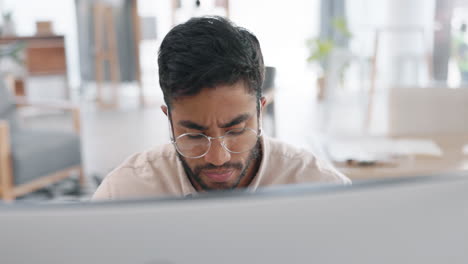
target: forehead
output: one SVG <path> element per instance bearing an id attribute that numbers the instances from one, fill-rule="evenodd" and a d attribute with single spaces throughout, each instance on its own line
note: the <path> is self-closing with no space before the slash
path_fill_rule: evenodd
<path id="1" fill-rule="evenodd" d="M 256 96 L 249 93 L 243 82 L 239 82 L 232 85 L 222 85 L 212 88 L 206 88 L 201 90 L 197 95 L 184 97 L 173 101 L 172 106 L 172 119 L 183 119 L 203 121 L 206 119 L 215 118 L 219 121 L 235 117 L 235 115 L 245 113 L 253 113 L 256 109 Z"/>

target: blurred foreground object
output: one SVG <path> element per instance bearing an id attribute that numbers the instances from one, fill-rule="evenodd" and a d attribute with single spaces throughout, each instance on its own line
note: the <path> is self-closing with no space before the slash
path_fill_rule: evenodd
<path id="1" fill-rule="evenodd" d="M 347 186 L 325 185 L 290 185 L 260 190 L 254 193 L 246 191 L 214 193 L 191 198 L 130 201 L 38 206 L 0 206 L 0 247 L 3 261 L 10 264 L 21 263 L 111 263 L 115 264 L 138 263 L 201 263 L 206 264 L 263 263 L 267 264 L 306 263 L 390 264 L 405 263 L 438 264 L 443 263 L 468 264 L 468 191 L 468 178 L 464 175 L 445 175 L 386 181 L 374 181 Z"/>

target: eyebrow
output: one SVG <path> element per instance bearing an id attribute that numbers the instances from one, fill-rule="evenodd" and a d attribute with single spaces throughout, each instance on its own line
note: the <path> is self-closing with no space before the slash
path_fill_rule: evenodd
<path id="1" fill-rule="evenodd" d="M 237 125 L 244 122 L 245 121 L 251 118 L 251 114 L 245 113 L 243 114 L 242 114 L 233 119 L 229 122 L 221 125 L 220 127 L 222 128 L 226 128 Z"/>
<path id="2" fill-rule="evenodd" d="M 220 126 L 222 128 L 227 128 L 241 123 L 251 118 L 252 114 L 245 113 L 236 117 L 230 121 Z M 201 125 L 189 120 L 182 120 L 178 122 L 179 125 L 189 129 L 192 129 L 202 131 L 208 130 L 208 127 Z"/>
<path id="3" fill-rule="evenodd" d="M 187 120 L 182 120 L 178 122 L 178 124 L 186 128 L 191 129 L 202 131 L 204 131 L 208 129 L 208 127 L 200 125 L 194 122 Z"/>

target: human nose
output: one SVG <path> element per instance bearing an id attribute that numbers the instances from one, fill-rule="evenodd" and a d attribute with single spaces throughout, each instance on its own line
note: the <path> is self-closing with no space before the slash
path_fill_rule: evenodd
<path id="1" fill-rule="evenodd" d="M 216 166 L 220 166 L 224 164 L 230 160 L 231 158 L 231 154 L 222 146 L 223 138 L 219 138 L 214 140 L 212 138 L 211 145 L 211 146 L 208 152 L 204 157 L 205 161 L 212 164 Z"/>

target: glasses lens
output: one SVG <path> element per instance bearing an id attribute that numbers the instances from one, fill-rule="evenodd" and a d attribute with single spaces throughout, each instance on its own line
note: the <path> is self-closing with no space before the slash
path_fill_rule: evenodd
<path id="1" fill-rule="evenodd" d="M 210 142 L 208 138 L 202 134 L 198 134 L 194 133 L 195 134 L 186 134 L 177 138 L 175 142 L 178 150 L 183 156 L 188 157 L 198 157 L 205 154 L 208 151 Z"/>
<path id="2" fill-rule="evenodd" d="M 249 128 L 245 128 L 241 129 L 236 129 L 228 131 L 225 136 L 224 141 L 226 148 L 230 151 L 235 153 L 239 153 L 246 152 L 250 150 L 254 147 L 257 142 L 258 136 L 257 138 L 257 133 L 253 130 Z"/>

